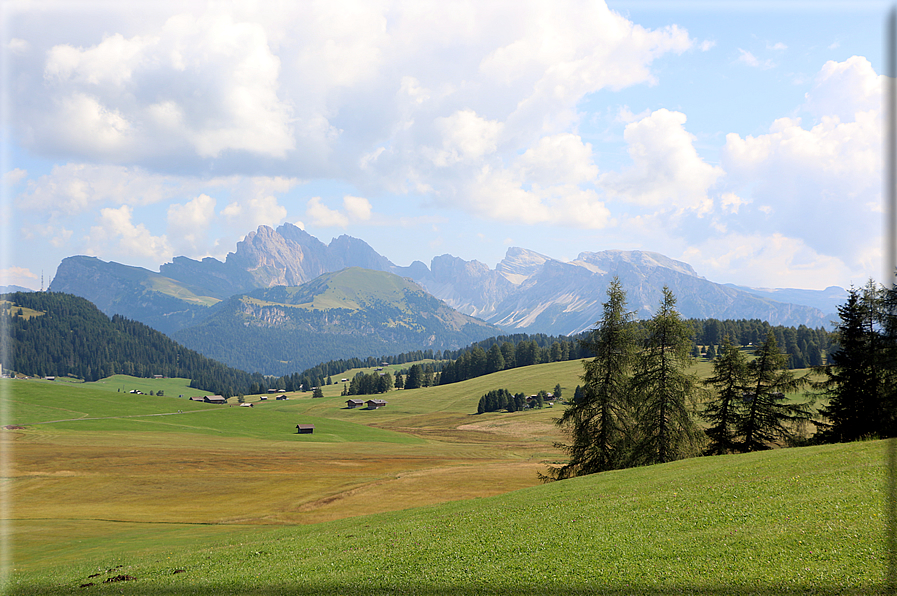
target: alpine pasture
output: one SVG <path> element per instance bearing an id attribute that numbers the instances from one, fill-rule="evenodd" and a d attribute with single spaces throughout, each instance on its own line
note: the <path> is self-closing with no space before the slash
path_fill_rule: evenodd
<path id="1" fill-rule="evenodd" d="M 189 402 L 186 396 L 203 394 L 176 380 L 140 380 L 148 387 L 165 382 L 164 397 L 125 393 L 138 381 L 122 377 L 84 384 L 2 380 L 10 425 L 0 433 L 11 462 L 5 479 L 12 566 L 4 591 L 13 594 L 557 594 L 580 593 L 625 594 L 866 594 L 884 590 L 886 442 L 876 441 L 693 459 L 540 485 L 536 473 L 564 456 L 552 443 L 564 439 L 552 422 L 562 406 L 526 412 L 475 414 L 478 397 L 497 387 L 530 394 L 560 386 L 570 398 L 582 372 L 580 362 L 562 362 L 509 370 L 456 384 L 377 395 L 389 404 L 378 410 L 347 409 L 339 382 L 324 388 L 325 398 L 312 399 L 310 393 L 288 393 L 289 400 L 245 396 L 253 408 Z M 313 434 L 296 434 L 299 423 L 316 425 Z"/>

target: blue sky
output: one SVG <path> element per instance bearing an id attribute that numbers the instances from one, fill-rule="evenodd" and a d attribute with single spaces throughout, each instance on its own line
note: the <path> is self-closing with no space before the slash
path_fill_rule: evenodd
<path id="1" fill-rule="evenodd" d="M 3 4 L 3 258 L 0 284 L 48 285 L 61 259 L 81 253 L 155 270 L 176 255 L 223 258 L 256 226 L 296 223 L 326 243 L 342 233 L 361 238 L 399 266 L 447 253 L 494 267 L 512 245 L 566 261 L 581 253 L 612 249 L 646 249 L 688 262 L 707 279 L 760 287 L 826 288 L 882 280 L 881 149 L 881 72 L 886 2 L 523 2 L 134 3 L 7 2 Z"/>

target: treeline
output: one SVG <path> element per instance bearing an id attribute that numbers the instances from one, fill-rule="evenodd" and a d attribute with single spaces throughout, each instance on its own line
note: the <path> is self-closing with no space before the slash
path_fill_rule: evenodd
<path id="1" fill-rule="evenodd" d="M 552 336 L 544 334 L 509 334 L 486 339 L 456 350 L 417 350 L 389 356 L 333 360 L 319 364 L 303 371 L 268 381 L 271 387 L 287 391 L 296 391 L 326 384 L 328 378 L 354 368 L 368 368 L 433 360 L 419 369 L 401 369 L 399 378 L 411 376 L 413 380 L 406 389 L 455 383 L 508 369 L 537 364 L 588 358 L 593 354 L 582 340 L 588 337 L 588 332 L 574 336 Z M 701 355 L 700 346 L 709 347 L 705 354 L 712 360 L 718 347 L 726 336 L 740 346 L 756 345 L 772 331 L 787 355 L 787 368 L 805 368 L 823 364 L 826 353 L 832 345 L 832 333 L 822 328 L 773 326 L 759 319 L 743 320 L 688 319 L 684 321 L 692 340 L 692 355 Z M 630 321 L 635 335 L 644 335 L 648 321 Z M 395 388 L 403 388 L 397 383 Z"/>
<path id="2" fill-rule="evenodd" d="M 308 388 L 328 384 L 327 380 L 333 376 L 342 374 L 349 370 L 359 368 L 372 368 L 384 365 L 395 365 L 431 359 L 441 360 L 443 356 L 442 352 L 438 350 L 427 349 L 410 351 L 391 356 L 356 358 L 333 360 L 319 364 L 306 370 L 270 380 L 272 388 L 288 391 L 297 391 Z"/>
<path id="3" fill-rule="evenodd" d="M 548 399 L 553 397 L 559 399 L 560 397 L 560 385 L 555 388 L 556 394 L 552 395 L 542 390 L 529 399 L 522 393 L 511 394 L 507 389 L 501 389 L 489 391 L 481 397 L 478 403 L 477 413 L 480 414 L 487 412 L 497 412 L 503 410 L 510 412 L 521 411 L 530 408 L 543 408 Z"/>
<path id="4" fill-rule="evenodd" d="M 830 350 L 834 337 L 833 333 L 821 327 L 812 329 L 804 325 L 798 327 L 772 326 L 768 322 L 757 319 L 741 320 L 689 319 L 685 322 L 692 331 L 696 346 L 713 346 L 713 354 L 726 338 L 733 344 L 743 346 L 754 346 L 764 341 L 771 331 L 775 336 L 777 343 L 788 356 L 787 367 L 793 369 L 805 368 L 822 365 L 826 354 Z M 639 325 L 643 328 L 647 321 L 640 321 Z"/>
<path id="5" fill-rule="evenodd" d="M 566 464 L 550 469 L 543 480 L 562 479 L 606 470 L 666 462 L 693 456 L 756 451 L 799 444 L 897 436 L 897 287 L 886 290 L 871 282 L 862 290 L 850 289 L 848 303 L 839 308 L 840 321 L 834 335 L 800 328 L 784 335 L 785 343 L 800 338 L 827 346 L 828 363 L 814 368 L 827 378 L 815 384 L 808 374 L 799 377 L 788 368 L 794 357 L 781 349 L 776 329 L 769 327 L 760 341 L 737 335 L 737 327 L 723 335 L 711 376 L 701 381 L 687 372 L 695 330 L 690 321 L 682 321 L 675 307 L 676 299 L 667 287 L 656 315 L 643 324 L 633 324 L 620 283 L 615 279 L 609 286 L 602 319 L 584 342 L 595 355 L 585 362 L 584 384 L 557 423 L 569 431 L 570 444 L 558 444 L 570 457 Z M 816 396 L 826 397 L 828 404 L 816 412 L 814 405 Z M 750 339 L 752 356 L 736 342 Z M 787 397 L 808 388 L 803 401 Z M 814 425 L 822 430 L 811 437 L 807 430 Z"/>
<path id="6" fill-rule="evenodd" d="M 110 319 L 87 300 L 73 295 L 53 292 L 25 292 L 3 295 L 2 299 L 45 314 L 30 317 L 20 316 L 17 308 L 7 309 L 5 315 L 9 346 L 2 363 L 4 369 L 32 376 L 72 376 L 88 381 L 95 381 L 114 374 L 124 374 L 145 378 L 155 376 L 190 378 L 192 387 L 227 397 L 250 392 L 251 386 L 265 381 L 261 375 L 253 375 L 226 366 L 178 344 L 163 334 L 141 323 L 116 315 Z"/>
<path id="7" fill-rule="evenodd" d="M 344 387 L 342 395 L 366 395 L 386 393 L 393 388 L 393 380 L 392 376 L 389 372 L 381 373 L 376 372 L 368 373 L 358 372 L 352 379 L 348 386 Z"/>

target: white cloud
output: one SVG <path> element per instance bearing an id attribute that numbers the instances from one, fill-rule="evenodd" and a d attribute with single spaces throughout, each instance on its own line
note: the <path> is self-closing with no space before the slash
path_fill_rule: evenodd
<path id="1" fill-rule="evenodd" d="M 737 61 L 751 67 L 765 69 L 769 69 L 774 67 L 775 63 L 769 59 L 762 61 L 755 56 L 750 52 L 741 48 L 738 48 L 739 54 Z"/>
<path id="2" fill-rule="evenodd" d="M 432 160 L 438 166 L 446 166 L 454 164 L 460 161 L 469 161 L 476 160 L 487 154 L 495 152 L 497 148 L 497 140 L 502 128 L 501 123 L 485 119 L 477 115 L 473 110 L 465 109 L 456 112 L 450 116 L 436 119 L 435 126 L 442 138 L 442 148 L 432 152 Z"/>
<path id="3" fill-rule="evenodd" d="M 881 204 L 881 173 L 882 137 L 880 81 L 865 59 L 855 57 L 841 63 L 829 62 L 819 71 L 814 88 L 807 94 L 807 107 L 819 116 L 816 123 L 806 127 L 799 118 L 780 118 L 772 124 L 767 134 L 743 137 L 730 132 L 721 153 L 721 162 L 727 174 L 727 186 L 756 205 L 756 211 L 742 207 L 738 217 L 747 225 L 760 225 L 787 238 L 798 239 L 818 254 L 839 254 L 842 264 L 856 271 L 869 271 L 870 245 L 879 245 L 881 236 L 880 217 L 874 206 Z"/>
<path id="4" fill-rule="evenodd" d="M 196 251 L 205 248 L 207 231 L 215 215 L 214 211 L 216 203 L 215 199 L 205 194 L 203 194 L 184 204 L 173 204 L 169 206 L 167 214 L 168 226 L 167 234 L 171 239 L 173 245 L 178 253 L 188 253 L 192 254 Z"/>
<path id="5" fill-rule="evenodd" d="M 710 279 L 738 283 L 742 285 L 767 287 L 824 289 L 828 285 L 825 280 L 856 278 L 856 271 L 837 258 L 820 253 L 807 246 L 801 239 L 787 237 L 777 233 L 771 234 L 756 233 L 748 234 L 729 233 L 723 237 L 710 239 L 686 250 L 681 257 Z"/>
<path id="6" fill-rule="evenodd" d="M 777 51 L 782 51 L 788 48 L 789 47 L 785 44 L 781 42 L 777 42 L 774 44 L 767 44 L 767 49 Z"/>
<path id="7" fill-rule="evenodd" d="M 12 54 L 23 54 L 27 52 L 30 48 L 30 44 L 25 40 L 17 38 L 12 38 L 6 45 L 7 50 Z"/>
<path id="8" fill-rule="evenodd" d="M 264 28 L 253 22 L 235 22 L 231 16 L 211 10 L 198 18 L 185 14 L 172 17 L 159 29 L 127 38 L 116 32 L 95 45 L 84 48 L 62 43 L 48 50 L 41 89 L 48 101 L 18 106 L 28 119 L 36 146 L 114 162 L 128 162 L 163 159 L 173 149 L 180 152 L 189 147 L 197 158 L 216 158 L 228 151 L 240 151 L 282 159 L 294 146 L 291 107 L 278 96 L 280 61 L 270 50 Z"/>
<path id="9" fill-rule="evenodd" d="M 272 195 L 261 194 L 250 198 L 231 202 L 221 211 L 221 215 L 230 221 L 231 226 L 238 230 L 254 229 L 261 225 L 270 225 L 275 226 L 284 220 L 288 213 L 286 209 L 278 203 L 277 199 Z"/>
<path id="10" fill-rule="evenodd" d="M 126 204 L 117 209 L 105 208 L 100 210 L 98 225 L 91 227 L 87 243 L 87 252 L 100 257 L 120 259 L 128 257 L 148 260 L 152 262 L 159 263 L 169 260 L 174 254 L 165 235 L 155 236 L 141 223 L 135 225 L 132 221 L 132 208 Z"/>
<path id="11" fill-rule="evenodd" d="M 27 183 L 26 191 L 17 197 L 16 204 L 19 209 L 74 215 L 88 211 L 104 204 L 150 204 L 175 196 L 182 190 L 196 184 L 195 180 L 149 173 L 141 168 L 73 163 L 54 165 L 51 173 Z"/>
<path id="12" fill-rule="evenodd" d="M 720 204 L 724 211 L 737 215 L 740 207 L 750 202 L 740 198 L 736 193 L 723 193 L 720 198 Z"/>
<path id="13" fill-rule="evenodd" d="M 693 145 L 695 137 L 685 130 L 686 115 L 661 109 L 637 122 L 627 124 L 624 135 L 634 165 L 620 172 L 609 172 L 601 176 L 600 184 L 609 195 L 631 203 L 646 206 L 676 209 L 705 210 L 708 205 L 708 191 L 724 173 L 722 169 L 705 163 L 698 154 Z"/>
<path id="14" fill-rule="evenodd" d="M 9 171 L 4 174 L 4 179 L 3 181 L 5 186 L 10 187 L 14 186 L 22 180 L 27 177 L 27 171 L 23 169 L 19 168 L 15 168 Z"/>
<path id="15" fill-rule="evenodd" d="M 819 117 L 836 116 L 843 122 L 855 121 L 858 112 L 877 112 L 881 110 L 884 76 L 876 73 L 868 59 L 860 56 L 854 56 L 842 62 L 827 61 L 816 77 L 814 87 L 806 95 L 806 108 Z"/>
<path id="16" fill-rule="evenodd" d="M 527 182 L 545 187 L 561 184 L 577 184 L 594 181 L 598 176 L 598 169 L 592 159 L 592 146 L 588 143 L 583 143 L 580 136 L 568 132 L 541 138 L 536 144 L 532 146 L 515 162 L 515 166 L 521 169 L 523 177 Z"/>
<path id="17" fill-rule="evenodd" d="M 370 202 L 365 198 L 346 195 L 343 200 L 346 213 L 351 221 L 365 221 L 371 219 L 372 206 Z"/>
<path id="18" fill-rule="evenodd" d="M 705 40 L 700 44 L 699 48 L 702 52 L 706 52 L 715 47 L 717 42 L 714 40 Z"/>
<path id="19" fill-rule="evenodd" d="M 305 216 L 315 227 L 345 227 L 352 223 L 356 223 L 370 220 L 372 215 L 372 206 L 368 200 L 362 197 L 347 195 L 343 198 L 344 211 L 333 210 L 324 205 L 320 197 L 313 197 L 307 202 Z"/>
<path id="20" fill-rule="evenodd" d="M 310 221 L 314 226 L 321 227 L 346 227 L 349 222 L 348 217 L 344 214 L 329 208 L 321 202 L 321 197 L 313 197 L 307 202 L 306 213 L 306 219 Z"/>

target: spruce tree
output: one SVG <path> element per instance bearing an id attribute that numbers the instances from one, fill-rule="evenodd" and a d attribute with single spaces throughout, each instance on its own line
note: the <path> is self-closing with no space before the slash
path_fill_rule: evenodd
<path id="1" fill-rule="evenodd" d="M 705 431 L 711 443 L 704 449 L 707 455 L 725 454 L 735 450 L 735 426 L 741 412 L 740 407 L 743 403 L 742 397 L 746 391 L 747 375 L 747 358 L 738 347 L 732 344 L 727 335 L 720 348 L 719 354 L 713 362 L 714 375 L 702 381 L 704 385 L 715 388 L 715 395 L 705 404 L 701 417 L 711 425 Z"/>
<path id="2" fill-rule="evenodd" d="M 675 307 L 676 299 L 668 287 L 664 287 L 662 302 L 656 314 L 646 325 L 646 336 L 643 349 L 638 356 L 636 370 L 631 381 L 634 417 L 629 433 L 634 442 L 631 463 L 637 465 L 663 463 L 695 455 L 698 451 L 701 434 L 692 417 L 693 404 L 697 383 L 695 376 L 684 371 L 690 366 L 691 328 L 684 323 Z"/>
<path id="3" fill-rule="evenodd" d="M 827 378 L 816 386 L 828 400 L 828 405 L 820 410 L 827 421 L 817 425 L 824 426 L 820 435 L 823 440 L 832 442 L 853 441 L 865 436 L 884 436 L 886 419 L 885 396 L 886 386 L 885 382 L 884 343 L 877 326 L 882 309 L 881 292 L 871 283 L 861 290 L 851 288 L 848 292 L 848 301 L 843 305 L 838 307 L 840 322 L 837 328 L 838 347 L 829 354 L 827 366 L 822 368 Z"/>
<path id="4" fill-rule="evenodd" d="M 765 341 L 759 345 L 755 352 L 755 359 L 748 363 L 748 374 L 750 391 L 743 396 L 745 412 L 737 422 L 737 431 L 740 438 L 738 450 L 747 452 L 769 449 L 784 442 L 793 441 L 802 427 L 812 416 L 811 403 L 790 404 L 786 401 L 785 392 L 796 390 L 808 383 L 807 377 L 797 378 L 787 368 L 789 357 L 780 351 L 775 334 L 770 330 Z"/>
<path id="5" fill-rule="evenodd" d="M 626 310 L 626 296 L 619 279 L 614 277 L 607 290 L 608 301 L 603 304 L 603 316 L 583 343 L 593 352 L 594 358 L 584 361 L 583 387 L 580 399 L 568 407 L 557 421 L 558 425 L 570 432 L 571 443 L 556 445 L 569 455 L 569 462 L 561 467 L 550 470 L 547 476 L 540 476 L 543 480 L 562 479 L 618 468 L 619 454 L 624 438 L 621 418 L 624 414 L 628 385 L 628 376 L 632 364 L 635 346 L 632 325 L 632 314 Z"/>

